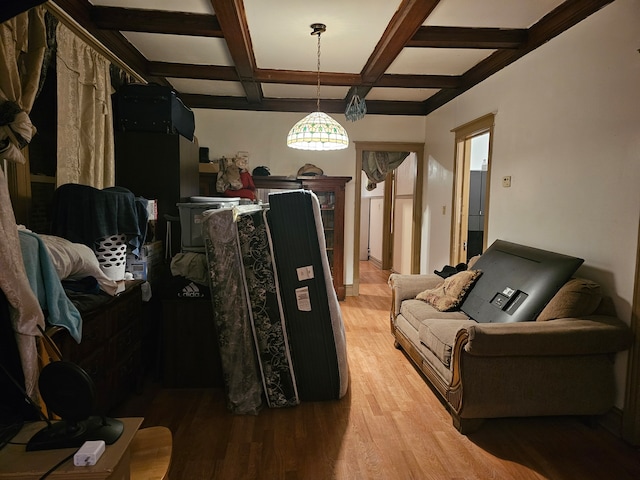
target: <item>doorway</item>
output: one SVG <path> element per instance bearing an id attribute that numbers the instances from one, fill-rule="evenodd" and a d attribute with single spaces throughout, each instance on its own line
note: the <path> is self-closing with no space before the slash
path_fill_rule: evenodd
<path id="1" fill-rule="evenodd" d="M 454 184 L 452 204 L 451 266 L 461 263 L 467 263 L 470 258 L 483 252 L 487 245 L 487 235 L 489 196 L 489 186 L 494 118 L 495 114 L 490 114 L 454 129 L 456 146 L 455 150 L 456 154 L 454 166 Z"/>
<path id="2" fill-rule="evenodd" d="M 353 273 L 353 284 L 349 294 L 356 297 L 359 293 L 359 269 L 361 254 L 361 245 L 360 241 L 361 235 L 362 201 L 361 195 L 363 182 L 362 167 L 363 151 L 411 152 L 415 155 L 413 164 L 414 178 L 410 210 L 403 209 L 411 212 L 407 223 L 411 226 L 409 236 L 404 232 L 402 242 L 408 252 L 404 252 L 409 260 L 411 273 L 418 273 L 420 261 L 422 211 L 423 166 L 424 152 L 424 144 L 416 143 L 386 142 L 354 142 L 356 147 L 355 176 L 354 236 Z M 391 220 L 385 221 L 384 232 L 391 232 L 393 228 L 393 222 Z M 385 181 L 385 192 L 385 196 L 394 194 L 390 189 L 392 182 Z M 391 208 L 390 202 L 386 202 L 386 208 Z M 384 219 L 393 217 L 385 215 Z M 387 178 L 394 179 L 389 176 Z"/>

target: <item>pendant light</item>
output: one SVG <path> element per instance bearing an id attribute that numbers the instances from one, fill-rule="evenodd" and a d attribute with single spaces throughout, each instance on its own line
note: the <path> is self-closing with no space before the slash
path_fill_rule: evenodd
<path id="1" fill-rule="evenodd" d="M 320 35 L 326 31 L 326 25 L 319 23 L 315 23 L 311 25 L 312 30 L 311 35 L 317 35 L 317 111 L 310 114 L 298 122 L 292 127 L 287 136 L 287 145 L 292 148 L 305 150 L 324 151 L 344 149 L 348 147 L 349 141 L 346 131 L 340 124 L 328 115 L 320 111 Z"/>

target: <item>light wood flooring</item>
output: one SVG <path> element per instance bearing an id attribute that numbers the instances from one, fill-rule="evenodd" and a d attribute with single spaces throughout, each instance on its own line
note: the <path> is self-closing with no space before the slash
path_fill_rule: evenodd
<path id="1" fill-rule="evenodd" d="M 287 409 L 264 409 L 256 416 L 236 416 L 226 410 L 223 391 L 216 389 L 165 389 L 152 387 L 122 407 L 118 413 L 122 416 L 145 416 L 144 426 L 165 425 L 173 432 L 174 447 L 170 478 L 174 480 L 226 479 L 310 480 L 345 479 L 521 480 L 532 479 L 577 480 L 640 479 L 640 450 L 631 447 L 602 428 L 588 426 L 577 419 L 568 417 L 487 420 L 479 431 L 468 436 L 460 435 L 452 425 L 450 417 L 436 395 L 401 351 L 394 348 L 389 328 L 390 291 L 386 283 L 389 274 L 362 261 L 360 297 L 348 297 L 341 305 L 346 332 L 351 386 L 346 397 L 338 401 L 306 403 Z"/>

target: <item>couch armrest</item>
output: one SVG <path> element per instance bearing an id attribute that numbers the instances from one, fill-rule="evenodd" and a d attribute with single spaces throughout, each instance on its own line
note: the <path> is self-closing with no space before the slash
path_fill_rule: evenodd
<path id="1" fill-rule="evenodd" d="M 388 284 L 392 289 L 392 307 L 391 314 L 394 319 L 399 313 L 401 304 L 403 300 L 415 298 L 417 294 L 427 289 L 431 289 L 443 283 L 444 279 L 436 274 L 391 274 L 388 280 Z"/>
<path id="2" fill-rule="evenodd" d="M 490 323 L 478 323 L 467 328 L 467 334 L 458 337 L 467 344 L 460 346 L 469 354 L 477 356 L 501 356 L 584 355 L 612 353 L 625 350 L 631 346 L 631 329 L 616 317 L 601 315 L 593 315 L 580 318 L 566 318 L 542 322 Z"/>

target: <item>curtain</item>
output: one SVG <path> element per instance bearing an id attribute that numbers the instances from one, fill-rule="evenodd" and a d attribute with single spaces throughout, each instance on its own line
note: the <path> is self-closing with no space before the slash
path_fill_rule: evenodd
<path id="1" fill-rule="evenodd" d="M 5 112 L 10 114 L 11 118 L 4 117 L 6 122 L 1 128 L 7 140 L 2 157 L 24 165 L 26 160 L 20 151 L 24 141 L 28 142 L 35 131 L 28 117 L 38 90 L 42 63 L 46 46 L 46 35 L 44 17 L 44 7 L 39 6 L 12 18 L 0 24 L 0 102 L 4 107 L 11 104 Z M 23 261 L 16 223 L 5 174 L 0 167 L 0 266 L 0 287 L 5 294 L 10 305 L 11 324 L 15 334 L 25 380 L 25 389 L 30 396 L 36 398 L 38 371 L 36 337 L 40 335 L 38 326 L 44 327 L 44 315 L 28 281 Z M 6 173 L 15 177 L 15 172 L 11 166 Z"/>
<path id="2" fill-rule="evenodd" d="M 2 238 L 0 245 L 0 287 L 5 294 L 10 305 L 11 324 L 15 334 L 25 380 L 25 390 L 32 397 L 36 398 L 36 386 L 39 372 L 36 339 L 40 334 L 38 326 L 44 328 L 44 316 L 37 299 L 31 288 L 25 269 L 18 232 L 5 177 L 0 168 L 0 234 Z"/>
<path id="3" fill-rule="evenodd" d="M 386 177 L 389 172 L 397 168 L 409 154 L 409 152 L 393 152 L 371 151 L 363 151 L 362 168 L 369 180 L 366 188 L 370 191 L 376 188 L 376 184 L 382 182 Z"/>
<path id="4" fill-rule="evenodd" d="M 25 165 L 26 159 L 20 150 L 29 143 L 35 132 L 28 115 L 35 99 L 38 89 L 42 64 L 46 48 L 46 32 L 44 18 L 44 7 L 39 6 L 12 18 L 0 24 L 0 158 Z"/>
<path id="5" fill-rule="evenodd" d="M 69 183 L 83 184 L 99 189 L 115 186 L 114 137 L 112 119 L 110 63 L 97 52 L 82 41 L 61 22 L 57 29 L 58 134 L 57 175 L 57 186 Z"/>

